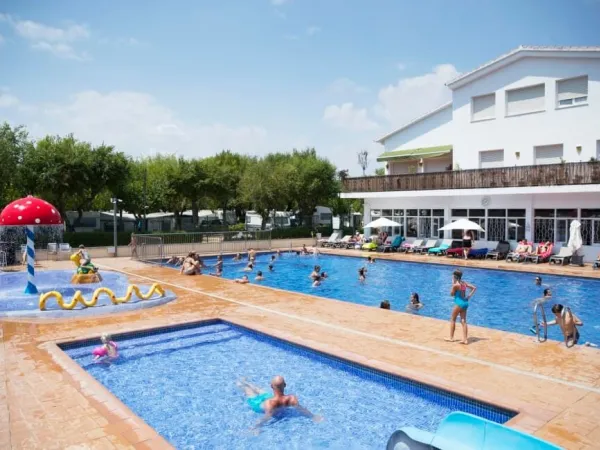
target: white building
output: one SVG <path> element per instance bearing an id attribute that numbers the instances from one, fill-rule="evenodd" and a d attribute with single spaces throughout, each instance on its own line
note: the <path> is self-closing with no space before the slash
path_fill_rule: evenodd
<path id="1" fill-rule="evenodd" d="M 453 237 L 438 230 L 442 225 L 460 217 L 467 217 L 481 224 L 486 231 L 479 236 L 478 247 L 494 247 L 499 240 L 529 239 L 538 242 L 548 240 L 561 244 L 567 242 L 569 225 L 572 219 L 581 220 L 586 260 L 594 258 L 600 251 L 600 162 L 596 163 L 600 156 L 600 47 L 521 47 L 458 77 L 447 84 L 452 94 L 452 101 L 376 140 L 385 147 L 378 160 L 386 163 L 387 176 L 346 179 L 344 198 L 365 198 L 365 222 L 383 215 L 403 225 L 392 232 L 410 238 Z"/>

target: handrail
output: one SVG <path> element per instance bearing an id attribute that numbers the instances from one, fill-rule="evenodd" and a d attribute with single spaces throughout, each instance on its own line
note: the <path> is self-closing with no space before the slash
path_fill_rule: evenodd
<path id="1" fill-rule="evenodd" d="M 459 170 L 440 172 L 347 178 L 343 180 L 344 192 L 372 192 L 395 191 L 439 190 L 450 189 L 476 189 L 518 187 L 553 186 L 570 185 L 600 184 L 600 162 L 579 162 L 575 163 L 567 163 L 527 166 L 519 166 L 496 168 Z"/>
<path id="2" fill-rule="evenodd" d="M 543 303 L 539 301 L 535 303 L 533 310 L 533 316 L 535 332 L 538 342 L 543 342 L 547 341 L 547 331 L 548 327 L 547 322 L 544 305 Z M 542 321 L 541 324 L 543 327 L 543 339 L 541 338 L 540 333 L 540 323 L 538 315 L 538 310 L 541 310 Z"/>

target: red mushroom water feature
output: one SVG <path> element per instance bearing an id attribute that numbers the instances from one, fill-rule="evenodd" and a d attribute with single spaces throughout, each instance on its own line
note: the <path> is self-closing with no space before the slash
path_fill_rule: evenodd
<path id="1" fill-rule="evenodd" d="M 27 243 L 27 269 L 28 273 L 27 282 L 25 293 L 30 294 L 36 294 L 38 293 L 35 283 L 35 272 L 34 267 L 35 261 L 34 238 L 34 226 L 58 226 L 63 224 L 62 219 L 57 209 L 49 203 L 41 199 L 29 195 L 27 197 L 14 201 L 6 206 L 0 214 L 0 227 L 4 226 L 13 227 L 17 226 L 26 227 Z"/>

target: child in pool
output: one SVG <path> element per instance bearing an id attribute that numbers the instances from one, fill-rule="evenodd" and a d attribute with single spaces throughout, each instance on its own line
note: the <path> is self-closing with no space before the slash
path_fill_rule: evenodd
<path id="1" fill-rule="evenodd" d="M 414 291 L 411 295 L 410 299 L 409 308 L 414 310 L 418 310 L 422 308 L 424 306 L 422 302 L 421 304 L 419 297 L 419 294 L 415 292 Z"/>
<path id="2" fill-rule="evenodd" d="M 247 275 L 243 275 L 241 279 L 237 279 L 233 280 L 237 283 L 242 284 L 247 284 L 249 283 L 249 279 Z"/>
<path id="3" fill-rule="evenodd" d="M 246 268 L 242 269 L 244 270 L 242 271 L 249 272 L 253 271 L 253 263 L 251 262 L 249 262 L 246 267 Z"/>
<path id="4" fill-rule="evenodd" d="M 364 282 L 366 279 L 366 272 L 367 272 L 366 268 L 363 267 L 358 270 L 359 280 L 360 282 Z"/>
<path id="5" fill-rule="evenodd" d="M 391 305 L 389 301 L 387 300 L 382 300 L 380 304 L 380 309 L 385 309 L 389 310 L 391 309 Z"/>
<path id="6" fill-rule="evenodd" d="M 312 285 L 313 287 L 317 287 L 321 285 L 321 278 L 322 277 L 319 276 L 315 277 Z"/>
<path id="7" fill-rule="evenodd" d="M 234 256 L 233 261 L 241 261 L 242 259 L 241 255 L 239 254 L 241 253 L 238 253 Z"/>
<path id="8" fill-rule="evenodd" d="M 101 338 L 102 346 L 97 348 L 93 350 L 94 357 L 94 361 L 97 361 L 101 359 L 114 359 L 118 357 L 118 347 L 116 343 L 112 341 L 110 336 L 106 334 L 102 334 Z"/>
<path id="9" fill-rule="evenodd" d="M 264 277 L 262 271 L 258 271 L 257 274 L 256 278 L 255 276 L 255 281 L 263 281 L 264 279 Z"/>

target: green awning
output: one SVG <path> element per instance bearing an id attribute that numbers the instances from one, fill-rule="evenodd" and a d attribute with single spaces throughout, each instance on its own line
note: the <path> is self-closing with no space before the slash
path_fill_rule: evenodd
<path id="1" fill-rule="evenodd" d="M 443 146 L 398 150 L 382 153 L 377 159 L 378 162 L 384 161 L 397 160 L 417 159 L 424 158 L 422 159 L 432 158 L 449 154 L 453 149 L 452 145 L 445 145 Z"/>

